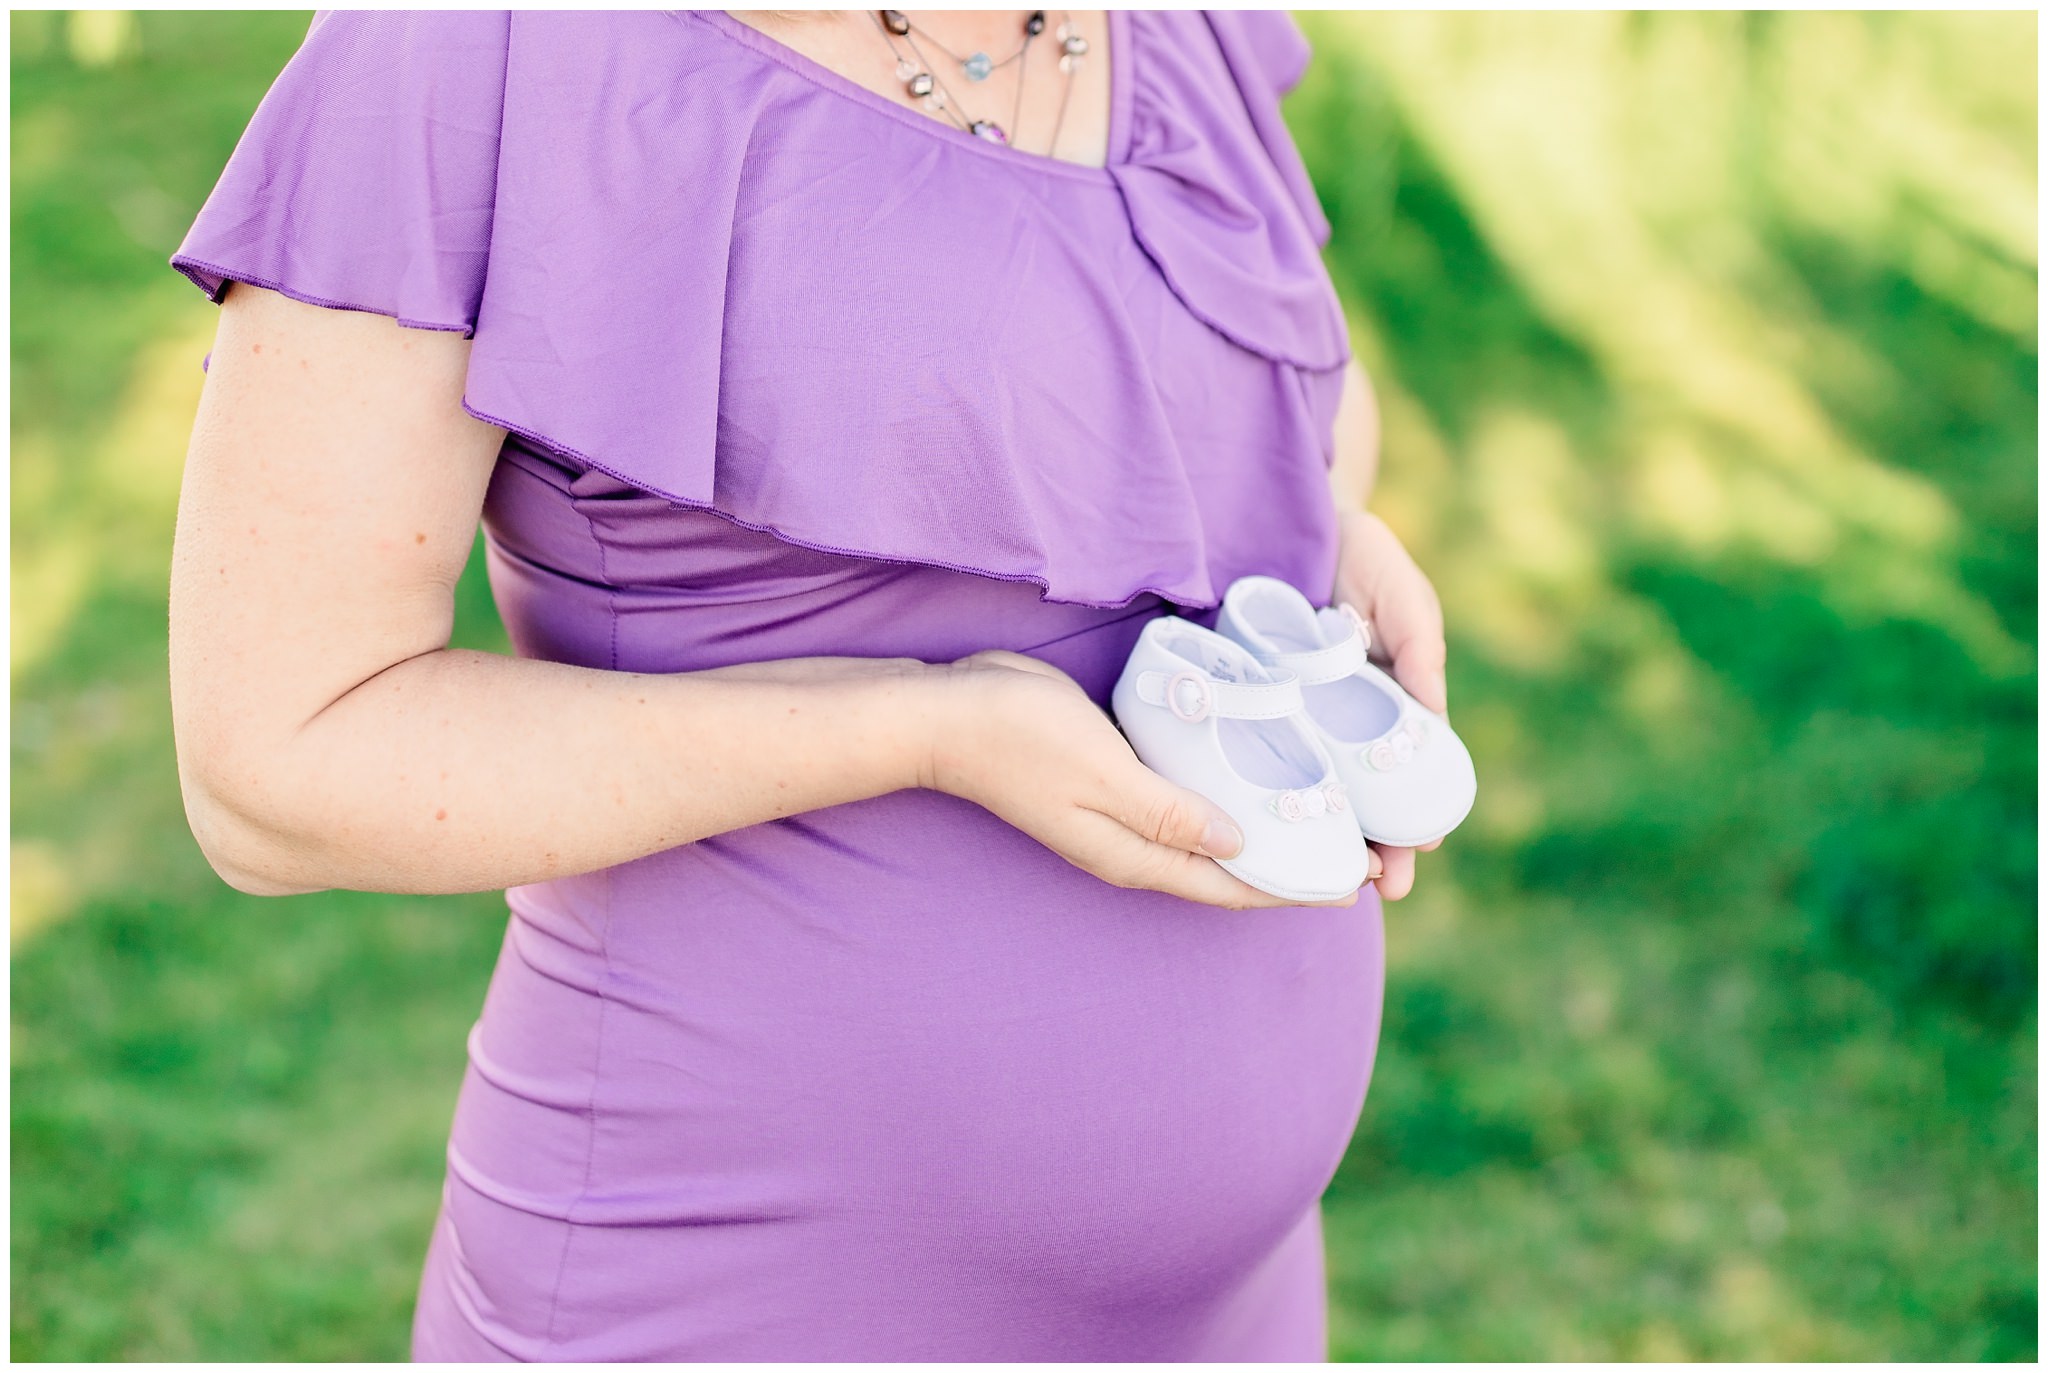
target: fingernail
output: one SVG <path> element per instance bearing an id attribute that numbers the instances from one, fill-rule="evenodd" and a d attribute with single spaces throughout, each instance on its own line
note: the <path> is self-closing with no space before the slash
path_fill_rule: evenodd
<path id="1" fill-rule="evenodd" d="M 1237 827 L 1226 819 L 1214 818 L 1206 825 L 1200 848 L 1201 852 L 1210 857 L 1228 859 L 1236 856 L 1243 847 L 1243 835 Z"/>
<path id="2" fill-rule="evenodd" d="M 1370 857 L 1369 874 L 1369 881 L 1376 880 L 1384 875 L 1384 864 L 1377 852 L 1373 852 Z"/>

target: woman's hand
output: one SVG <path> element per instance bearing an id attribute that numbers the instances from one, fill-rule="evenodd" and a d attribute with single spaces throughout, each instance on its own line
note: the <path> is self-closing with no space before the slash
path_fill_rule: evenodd
<path id="1" fill-rule="evenodd" d="M 1043 843 L 1071 863 L 1118 887 L 1150 889 L 1234 910 L 1304 904 L 1269 895 L 1235 878 L 1210 859 L 1235 857 L 1244 838 L 1223 810 L 1204 797 L 1166 781 L 1143 765 L 1111 721 L 1068 675 L 1043 662 L 1017 653 L 996 650 L 977 653 L 944 668 L 947 700 L 920 783 L 974 802 Z M 1311 904 L 1349 906 L 1357 901 L 1356 893 L 1346 900 Z"/>
<path id="2" fill-rule="evenodd" d="M 1349 603 L 1372 624 L 1372 656 L 1387 664 L 1396 681 L 1425 707 L 1441 713 L 1447 710 L 1445 673 L 1446 649 L 1441 604 L 1431 583 L 1386 523 L 1367 511 L 1340 513 L 1340 551 L 1336 582 L 1336 600 Z M 1376 886 L 1384 899 L 1401 899 L 1413 888 L 1417 849 L 1374 844 L 1385 869 Z M 1441 839 L 1421 846 L 1421 851 L 1437 849 Z"/>

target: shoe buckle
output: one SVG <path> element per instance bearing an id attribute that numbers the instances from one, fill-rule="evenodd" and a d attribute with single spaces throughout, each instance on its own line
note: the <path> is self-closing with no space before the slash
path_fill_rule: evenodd
<path id="1" fill-rule="evenodd" d="M 1213 708 L 1213 696 L 1208 679 L 1194 670 L 1183 670 L 1176 673 L 1168 680 L 1163 694 L 1166 706 L 1177 719 L 1187 723 L 1197 723 L 1207 718 Z M 1180 689 L 1184 684 L 1195 688 L 1196 696 L 1192 705 L 1184 709 Z"/>

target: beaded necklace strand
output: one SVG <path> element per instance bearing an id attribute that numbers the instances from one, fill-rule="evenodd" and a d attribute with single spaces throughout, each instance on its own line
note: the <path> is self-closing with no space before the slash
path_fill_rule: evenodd
<path id="1" fill-rule="evenodd" d="M 1009 144 L 1019 123 L 1030 48 L 1046 27 L 1046 11 L 1031 11 L 1023 23 L 1023 38 L 1016 51 L 998 62 L 980 50 L 962 58 L 900 11 L 884 10 L 871 12 L 896 64 L 895 77 L 904 82 L 907 92 L 929 111 L 942 114 L 962 130 L 992 143 Z M 1020 67 L 1011 123 L 1008 130 L 991 119 L 972 117 L 948 88 L 918 42 L 920 35 L 962 71 L 968 81 L 978 84 L 1014 61 Z M 1072 78 L 1089 46 L 1064 12 L 1054 35 L 1061 47 L 1059 70 L 1065 79 L 1049 146 L 1056 149 L 1073 84 Z M 906 57 L 896 42 L 901 37 L 912 55 Z"/>

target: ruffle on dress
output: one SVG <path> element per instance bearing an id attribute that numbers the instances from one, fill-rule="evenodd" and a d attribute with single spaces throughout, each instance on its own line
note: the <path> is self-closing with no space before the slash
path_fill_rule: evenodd
<path id="1" fill-rule="evenodd" d="M 1329 375 L 1349 360 L 1342 314 L 1317 250 L 1328 229 L 1278 111 L 1307 48 L 1285 14 L 1116 13 L 1111 166 L 1091 169 L 988 145 L 859 87 L 718 12 L 322 11 L 260 105 L 171 263 L 219 302 L 229 279 L 472 338 L 464 408 L 554 454 L 653 494 L 809 548 L 1037 583 L 1048 600 L 1117 607 L 1149 592 L 1193 608 L 1221 601 L 1209 564 L 1213 530 L 1242 519 L 1247 497 L 1275 502 L 1273 529 L 1308 529 L 1325 516 Z M 1175 398 L 1206 387 L 1273 410 L 1252 426 L 1273 448 L 1241 458 L 1242 482 L 1175 421 Z"/>
<path id="2" fill-rule="evenodd" d="M 1330 232 L 1302 161 L 1280 114 L 1280 96 L 1298 81 L 1307 59 L 1307 45 L 1290 17 L 1278 11 L 1190 12 L 1134 12 L 1135 55 L 1142 77 L 1133 91 L 1131 145 L 1125 162 L 1115 167 L 1136 235 L 1188 309 L 1244 347 L 1313 371 L 1342 367 L 1349 357 L 1346 327 L 1318 253 Z M 1202 116 L 1210 103 L 1238 97 L 1255 137 L 1246 138 L 1225 110 Z M 1208 44 L 1187 30 L 1205 24 L 1214 37 Z"/>
<path id="3" fill-rule="evenodd" d="M 1214 11 L 1206 16 L 1246 99 L 1248 113 L 1260 139 L 1319 248 L 1327 247 L 1332 232 L 1303 160 L 1280 111 L 1280 101 L 1302 81 L 1312 57 L 1312 47 L 1290 15 L 1283 11 Z"/>

